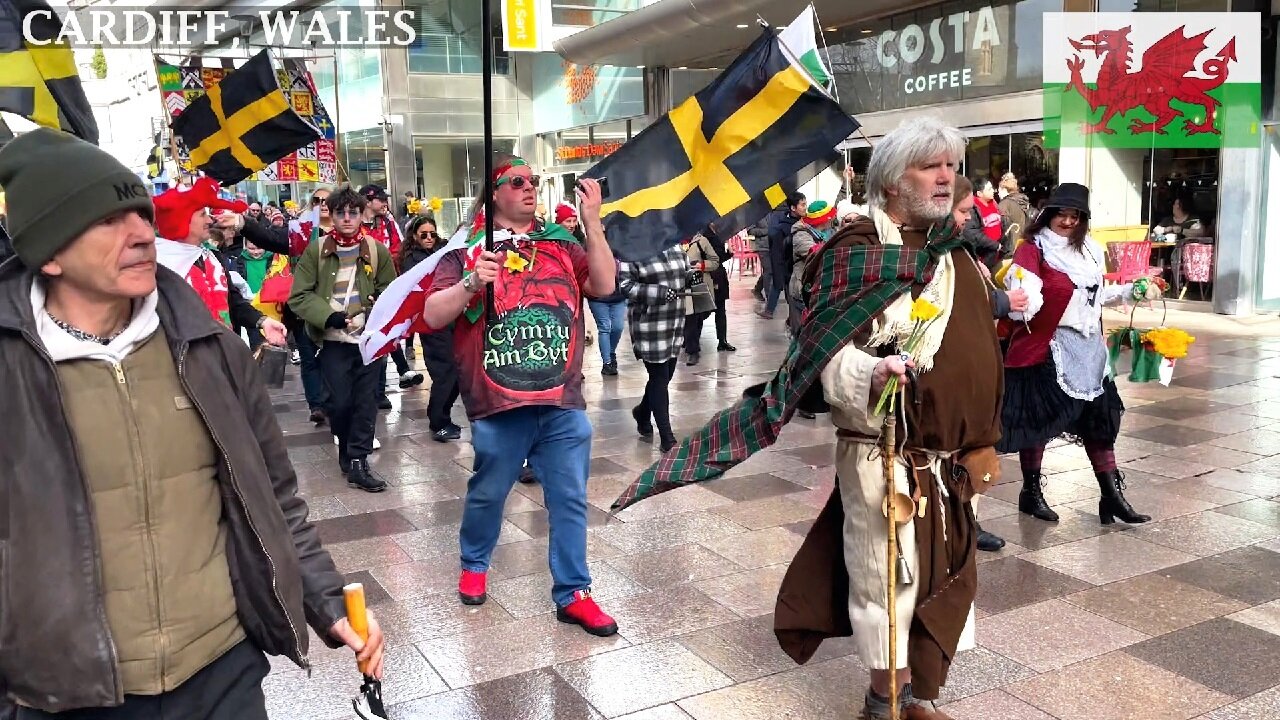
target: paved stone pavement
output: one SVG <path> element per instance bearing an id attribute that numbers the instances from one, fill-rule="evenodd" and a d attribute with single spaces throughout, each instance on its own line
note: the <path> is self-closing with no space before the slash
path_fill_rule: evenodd
<path id="1" fill-rule="evenodd" d="M 833 485 L 833 433 L 827 418 L 793 421 L 777 444 L 720 480 L 650 499 L 612 519 L 605 512 L 620 490 L 658 455 L 655 447 L 637 438 L 628 411 L 641 395 L 645 377 L 624 339 L 620 377 L 601 378 L 596 348 L 587 348 L 586 389 L 594 428 L 589 545 L 597 599 L 620 623 L 620 635 L 602 640 L 556 622 L 549 596 L 546 516 L 538 486 L 518 486 L 508 501 L 486 606 L 465 609 L 456 598 L 457 534 L 472 452 L 467 442 L 432 443 L 425 424 L 425 390 L 392 395 L 395 410 L 383 413 L 374 465 L 394 487 L 376 496 L 348 489 L 338 471 L 331 437 L 309 425 L 295 376 L 275 400 L 304 493 L 327 547 L 349 580 L 364 582 L 389 640 L 385 694 L 393 718 L 515 720 L 622 717 L 632 720 L 811 720 L 856 718 L 867 676 L 847 641 L 828 642 L 808 665 L 798 667 L 779 650 L 770 629 L 776 591 L 788 563 Z M 1046 455 L 1047 497 L 1063 517 L 1055 526 L 1017 514 L 1017 461 L 1005 460 L 1004 482 L 978 505 L 983 525 L 1010 541 L 1001 553 L 982 556 L 977 612 L 979 648 L 958 657 L 945 692 L 946 711 L 959 720 L 1183 720 L 1256 720 L 1280 717 L 1280 384 L 1280 322 L 1174 311 L 1169 321 L 1199 336 L 1171 386 L 1120 384 L 1129 410 L 1117 451 L 1131 487 L 1129 498 L 1155 520 L 1141 527 L 1099 525 L 1096 484 L 1081 449 L 1058 445 Z M 746 278 L 735 282 L 729 330 L 738 353 L 718 353 L 704 340 L 703 364 L 676 371 L 672 411 L 678 432 L 688 432 L 777 367 L 785 349 L 782 318 L 767 322 L 755 317 Z M 348 718 L 358 679 L 349 652 L 329 650 L 312 638 L 312 676 L 277 658 L 264 686 L 274 720 Z M 1138 322 L 1157 322 L 1158 315 L 1142 308 Z"/>

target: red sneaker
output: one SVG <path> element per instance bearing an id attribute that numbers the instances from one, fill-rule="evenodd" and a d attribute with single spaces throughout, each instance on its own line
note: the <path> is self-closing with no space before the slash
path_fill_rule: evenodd
<path id="1" fill-rule="evenodd" d="M 574 600 L 567 606 L 557 608 L 557 618 L 560 622 L 579 625 L 588 633 L 602 637 L 610 636 L 617 633 L 618 629 L 616 622 L 600 609 L 592 597 L 589 590 L 581 590 L 574 593 Z"/>
<path id="2" fill-rule="evenodd" d="M 466 605 L 481 605 L 486 601 L 487 597 L 486 583 L 487 579 L 487 573 L 462 570 L 458 586 L 458 593 L 462 603 Z"/>

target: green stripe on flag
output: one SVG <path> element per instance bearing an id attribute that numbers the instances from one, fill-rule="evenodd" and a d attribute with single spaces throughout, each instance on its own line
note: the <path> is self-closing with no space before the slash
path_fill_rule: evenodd
<path id="1" fill-rule="evenodd" d="M 1084 133 L 1084 124 L 1099 122 L 1105 110 L 1101 108 L 1091 111 L 1085 98 L 1064 84 L 1048 84 L 1044 86 L 1045 144 L 1051 148 L 1082 147 L 1091 142 L 1094 146 L 1116 148 L 1190 148 L 1209 149 L 1225 147 L 1256 147 L 1261 139 L 1261 85 L 1249 83 L 1227 83 L 1206 93 L 1220 102 L 1213 125 L 1219 133 L 1187 132 L 1186 125 L 1205 122 L 1206 113 L 1204 106 L 1173 99 L 1169 106 L 1180 114 L 1164 128 L 1164 134 L 1146 132 L 1134 133 L 1130 127 L 1135 120 L 1145 123 L 1153 122 L 1157 116 L 1140 107 L 1112 117 L 1106 125 L 1115 134 Z"/>
<path id="2" fill-rule="evenodd" d="M 816 49 L 813 49 L 803 55 L 800 59 L 802 65 L 818 83 L 824 86 L 829 85 L 831 78 L 827 72 Z"/>

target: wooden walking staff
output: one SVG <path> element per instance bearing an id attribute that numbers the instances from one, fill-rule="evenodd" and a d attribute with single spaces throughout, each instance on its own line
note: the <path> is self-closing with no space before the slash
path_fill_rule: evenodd
<path id="1" fill-rule="evenodd" d="M 889 410 L 884 421 L 882 455 L 886 480 L 887 540 L 887 602 L 888 624 L 888 661 L 890 673 L 890 686 L 889 699 L 891 720 L 899 720 L 899 710 L 898 706 L 899 686 L 897 678 L 897 627 L 896 594 L 898 546 L 897 529 L 897 494 L 895 476 L 896 428 L 896 409 L 894 399 L 890 399 Z"/>

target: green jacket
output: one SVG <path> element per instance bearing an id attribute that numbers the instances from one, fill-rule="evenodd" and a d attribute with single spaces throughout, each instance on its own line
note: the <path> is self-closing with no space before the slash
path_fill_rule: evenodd
<path id="1" fill-rule="evenodd" d="M 318 343 L 323 342 L 325 323 L 334 312 L 331 301 L 339 265 L 336 240 L 332 234 L 317 242 L 310 243 L 298 261 L 293 273 L 292 292 L 288 303 L 293 312 L 306 323 L 309 336 Z M 374 301 L 396 278 L 396 271 L 388 248 L 366 235 L 360 253 L 360 266 L 357 271 L 356 281 L 366 312 L 372 308 Z"/>

